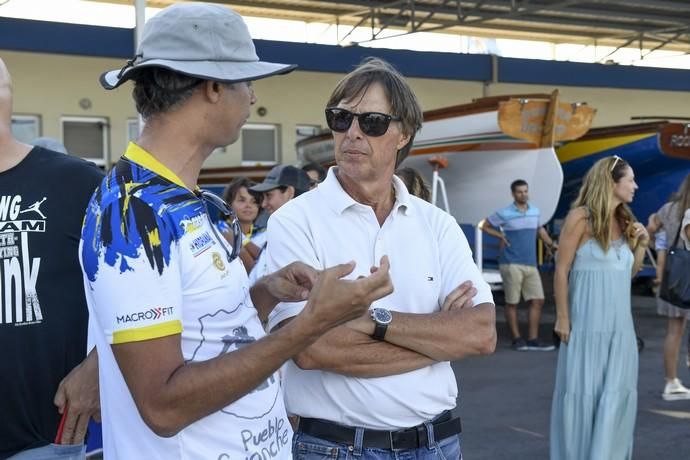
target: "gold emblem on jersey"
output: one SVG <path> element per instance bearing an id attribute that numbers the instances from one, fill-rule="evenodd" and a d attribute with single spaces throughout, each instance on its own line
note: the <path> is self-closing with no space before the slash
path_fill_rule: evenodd
<path id="1" fill-rule="evenodd" d="M 221 256 L 218 252 L 213 252 L 212 254 L 213 262 L 214 266 L 220 271 L 224 271 L 225 270 L 225 266 Z"/>

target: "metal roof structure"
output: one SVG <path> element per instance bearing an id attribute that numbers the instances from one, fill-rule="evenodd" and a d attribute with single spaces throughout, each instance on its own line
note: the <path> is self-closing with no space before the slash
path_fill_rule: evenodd
<path id="1" fill-rule="evenodd" d="M 380 38 L 383 30 L 394 30 L 401 35 L 419 32 L 439 32 L 479 37 L 504 38 L 545 41 L 555 43 L 593 44 L 620 47 L 638 47 L 649 51 L 659 49 L 690 52 L 690 1 L 686 0 L 394 0 L 390 1 L 372 0 L 204 0 L 230 6 L 243 15 L 353 26 L 367 27 L 371 29 L 370 41 Z M 148 6 L 165 7 L 177 0 L 148 0 Z M 347 34 L 343 34 L 340 44 L 350 44 Z M 104 0 L 116 3 L 132 3 L 125 0 Z"/>

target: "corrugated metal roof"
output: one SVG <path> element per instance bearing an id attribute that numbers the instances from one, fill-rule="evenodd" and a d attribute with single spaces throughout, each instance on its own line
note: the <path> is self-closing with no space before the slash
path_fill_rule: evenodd
<path id="1" fill-rule="evenodd" d="M 633 46 L 648 49 L 659 49 L 690 51 L 690 1 L 686 0 L 409 0 L 384 1 L 361 0 L 209 0 L 214 3 L 226 4 L 244 15 L 346 25 L 372 27 L 372 41 L 380 29 L 394 29 L 403 33 L 430 31 L 482 37 L 540 40 L 558 43 L 575 43 L 622 47 Z M 164 7 L 177 0 L 150 0 L 147 5 Z M 124 0 L 109 0 L 118 3 L 132 3 Z"/>

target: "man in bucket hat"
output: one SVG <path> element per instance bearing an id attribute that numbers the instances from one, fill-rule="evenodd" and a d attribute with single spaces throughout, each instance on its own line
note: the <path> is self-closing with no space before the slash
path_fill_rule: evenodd
<path id="1" fill-rule="evenodd" d="M 100 82 L 109 90 L 128 80 L 134 80 L 133 99 L 146 124 L 137 142 L 133 143 L 93 195 L 85 220 L 79 252 L 95 340 L 98 349 L 105 458 L 140 459 L 281 459 L 290 458 L 291 429 L 287 420 L 276 370 L 286 361 L 333 327 L 362 314 L 374 300 L 392 291 L 386 258 L 382 259 L 380 269 L 369 277 L 350 282 L 340 279 L 354 269 L 354 263 L 341 264 L 318 273 L 303 263 L 290 264 L 251 286 L 238 256 L 242 234 L 237 224 L 235 245 L 228 245 L 208 217 L 209 206 L 215 206 L 233 220 L 231 208 L 216 196 L 201 191 L 196 184 L 202 164 L 215 148 L 236 141 L 256 99 L 250 81 L 290 71 L 294 66 L 259 61 L 243 18 L 224 6 L 194 3 L 169 6 L 147 23 L 137 54 L 123 69 L 104 74 Z M 308 308 L 289 327 L 266 337 L 259 321 L 281 300 L 306 299 Z"/>

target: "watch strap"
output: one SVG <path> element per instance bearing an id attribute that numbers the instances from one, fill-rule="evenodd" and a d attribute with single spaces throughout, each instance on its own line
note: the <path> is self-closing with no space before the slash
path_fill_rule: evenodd
<path id="1" fill-rule="evenodd" d="M 388 324 L 378 323 L 380 322 L 375 321 L 375 328 L 371 338 L 373 338 L 377 340 L 383 341 L 387 330 Z"/>

